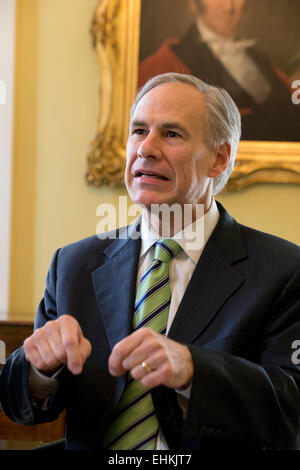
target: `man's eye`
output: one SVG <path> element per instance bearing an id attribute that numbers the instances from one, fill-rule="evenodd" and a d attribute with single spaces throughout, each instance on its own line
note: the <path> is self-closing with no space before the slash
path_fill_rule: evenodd
<path id="1" fill-rule="evenodd" d="M 173 131 L 167 131 L 167 137 L 171 137 L 172 138 L 176 137 L 180 137 L 180 136 L 177 132 Z"/>
<path id="2" fill-rule="evenodd" d="M 132 134 L 142 135 L 145 134 L 146 130 L 145 132 L 145 129 L 134 129 L 132 132 Z"/>

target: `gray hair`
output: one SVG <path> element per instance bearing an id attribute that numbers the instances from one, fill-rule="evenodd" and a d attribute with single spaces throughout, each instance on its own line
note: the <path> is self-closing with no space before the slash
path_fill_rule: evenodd
<path id="1" fill-rule="evenodd" d="M 189 85 L 199 90 L 204 96 L 207 108 L 207 118 L 209 134 L 207 141 L 208 144 L 213 148 L 228 142 L 231 146 L 231 152 L 229 164 L 225 171 L 220 175 L 214 178 L 213 185 L 213 195 L 217 194 L 225 187 L 233 169 L 241 135 L 241 117 L 238 109 L 232 98 L 225 89 L 207 84 L 198 78 L 192 75 L 177 73 L 165 73 L 154 77 L 147 81 L 145 85 L 138 91 L 136 98 L 132 106 L 130 116 L 132 118 L 138 103 L 149 91 L 158 86 L 168 83 L 181 83 Z"/>

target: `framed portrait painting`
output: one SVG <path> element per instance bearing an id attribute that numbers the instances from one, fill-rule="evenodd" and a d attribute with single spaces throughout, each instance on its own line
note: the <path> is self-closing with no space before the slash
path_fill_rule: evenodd
<path id="1" fill-rule="evenodd" d="M 96 135 L 92 143 L 87 160 L 86 182 L 93 186 L 123 184 L 130 109 L 137 91 L 149 78 L 160 73 L 175 72 L 192 74 L 213 85 L 224 87 L 230 94 L 239 108 L 242 121 L 242 135 L 235 167 L 226 190 L 240 189 L 256 182 L 279 182 L 300 183 L 300 35 L 300 2 L 296 0 L 174 0 L 100 0 L 92 24 L 92 37 L 99 64 L 100 79 L 99 88 L 99 115 Z"/>

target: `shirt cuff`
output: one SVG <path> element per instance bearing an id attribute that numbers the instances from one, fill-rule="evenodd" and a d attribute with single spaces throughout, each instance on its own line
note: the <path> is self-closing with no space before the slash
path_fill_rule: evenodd
<path id="1" fill-rule="evenodd" d="M 175 389 L 176 393 L 180 394 L 182 396 L 187 399 L 189 399 L 191 394 L 191 392 L 192 384 L 189 385 L 189 386 L 184 389 Z"/>
<path id="2" fill-rule="evenodd" d="M 42 409 L 46 409 L 47 402 L 51 395 L 56 391 L 58 384 L 58 378 L 64 366 L 63 364 L 51 377 L 47 376 L 38 371 L 34 366 L 30 365 L 29 383 L 30 387 L 30 391 L 32 399 L 34 405 Z"/>
<path id="3" fill-rule="evenodd" d="M 177 394 L 177 401 L 183 413 L 183 418 L 186 419 L 188 407 L 188 401 L 190 398 L 192 385 L 191 383 L 188 387 L 182 390 L 183 389 L 175 389 L 175 390 Z"/>

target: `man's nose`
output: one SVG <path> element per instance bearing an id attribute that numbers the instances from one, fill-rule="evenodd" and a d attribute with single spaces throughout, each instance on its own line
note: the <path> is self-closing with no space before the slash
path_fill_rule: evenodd
<path id="1" fill-rule="evenodd" d="M 159 159 L 161 155 L 161 144 L 160 140 L 158 136 L 152 133 L 149 133 L 143 140 L 140 144 L 137 154 L 142 158 L 154 158 Z"/>

